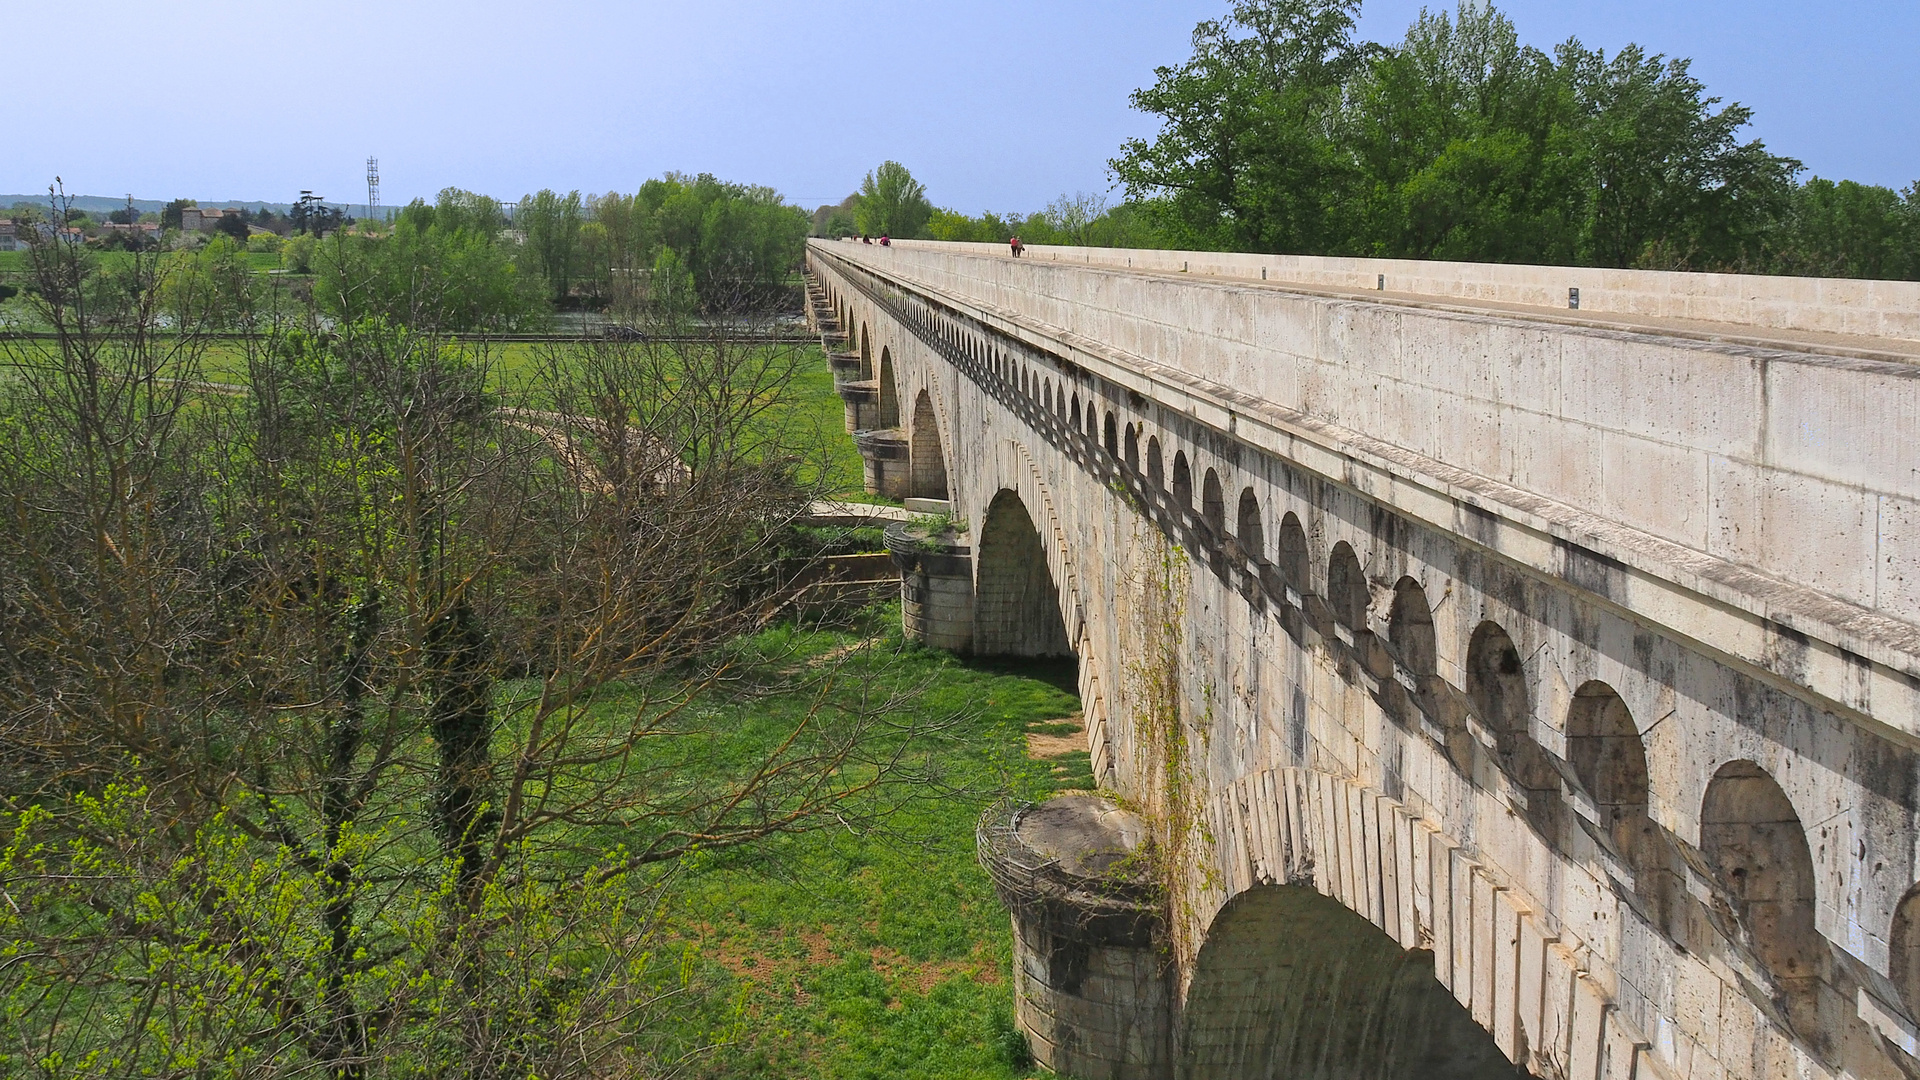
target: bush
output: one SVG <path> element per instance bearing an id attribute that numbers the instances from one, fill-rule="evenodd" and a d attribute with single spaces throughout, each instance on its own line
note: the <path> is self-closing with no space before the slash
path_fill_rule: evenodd
<path id="1" fill-rule="evenodd" d="M 301 274 L 313 274 L 313 258 L 317 245 L 317 239 L 309 233 L 286 237 L 281 243 L 280 249 L 283 266 L 294 273 Z"/>

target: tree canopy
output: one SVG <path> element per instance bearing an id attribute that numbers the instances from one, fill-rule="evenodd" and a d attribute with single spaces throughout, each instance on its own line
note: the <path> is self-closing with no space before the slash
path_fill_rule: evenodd
<path id="1" fill-rule="evenodd" d="M 853 213 L 858 232 L 871 236 L 916 237 L 921 235 L 932 212 L 932 207 L 926 196 L 925 186 L 914 178 L 907 168 L 898 162 L 889 160 L 867 174 L 862 182 Z"/>
<path id="2" fill-rule="evenodd" d="M 1916 193 L 1816 180 L 1796 185 L 1802 165 L 1746 135 L 1751 109 L 1713 97 L 1688 64 L 1629 44 L 1612 55 L 1570 39 L 1549 53 L 1521 44 L 1512 20 L 1487 3 L 1465 0 L 1452 13 L 1425 11 L 1394 47 L 1363 42 L 1354 37 L 1359 0 L 1235 0 L 1227 16 L 1199 24 L 1186 62 L 1156 69 L 1154 84 L 1133 93 L 1133 105 L 1162 122 L 1155 138 L 1130 140 L 1110 164 L 1116 178 L 1170 245 L 1295 253 L 1800 273 L 1913 274 L 1920 245 Z"/>

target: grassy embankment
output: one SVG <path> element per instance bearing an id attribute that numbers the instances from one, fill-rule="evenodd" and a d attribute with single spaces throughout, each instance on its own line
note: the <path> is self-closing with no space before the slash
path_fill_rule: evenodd
<path id="1" fill-rule="evenodd" d="M 741 1008 L 737 1037 L 696 1070 L 703 1076 L 930 1080 L 1032 1076 L 1011 1021 L 1010 924 L 974 857 L 973 827 L 982 810 L 998 797 L 1043 798 L 1053 790 L 1092 786 L 1084 751 L 1042 761 L 1028 757 L 1028 738 L 1078 730 L 1071 663 L 975 665 L 900 641 L 894 609 L 875 613 L 886 630 L 868 664 L 876 680 L 924 688 L 917 707 L 932 715 L 961 715 L 931 756 L 944 790 L 897 814 L 876 834 L 823 831 L 772 843 L 688 876 L 673 916 L 676 937 L 695 947 L 706 972 Z M 803 648 L 817 652 L 847 648 L 860 638 L 853 633 L 806 634 Z M 762 723 L 772 733 L 781 724 L 743 715 L 718 722 Z M 777 713 L 793 702 L 753 705 Z"/>

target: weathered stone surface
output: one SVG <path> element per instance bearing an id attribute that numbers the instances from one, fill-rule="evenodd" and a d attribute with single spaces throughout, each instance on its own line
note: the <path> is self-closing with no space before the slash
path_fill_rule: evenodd
<path id="1" fill-rule="evenodd" d="M 1065 1075 L 1123 1080 L 1161 1080 L 1171 1074 L 1170 970 L 1163 951 L 1158 888 L 1149 862 L 1149 831 L 1140 819 L 1102 796 L 1062 796 L 1036 806 L 994 808 L 982 821 L 979 834 L 980 858 L 1014 917 L 1015 1018 L 1028 1034 L 1037 1062 Z"/>
<path id="2" fill-rule="evenodd" d="M 816 242 L 808 256 L 820 294 L 862 356 L 888 357 L 888 396 L 906 416 L 911 485 L 939 489 L 975 546 L 945 603 L 972 600 L 971 649 L 1077 657 L 1096 774 L 1140 809 L 1169 865 L 1164 928 L 1176 1032 L 1219 1029 L 1208 1009 L 1293 1017 L 1283 998 L 1199 997 L 1240 900 L 1289 885 L 1347 909 L 1376 943 L 1429 958 L 1421 971 L 1539 1076 L 1896 1076 L 1909 1069 L 1920 977 L 1906 971 L 1920 941 L 1920 841 L 1920 438 L 1920 285 L 1194 254 L 1038 250 L 1016 263 L 996 247 L 900 243 L 889 249 Z"/>

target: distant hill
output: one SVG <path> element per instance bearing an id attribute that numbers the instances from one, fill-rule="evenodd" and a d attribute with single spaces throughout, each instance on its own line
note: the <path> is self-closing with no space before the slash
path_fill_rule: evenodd
<path id="1" fill-rule="evenodd" d="M 254 211 L 269 209 L 278 214 L 285 214 L 292 208 L 293 203 L 244 200 L 195 199 L 199 206 L 209 208 L 242 208 Z M 107 212 L 125 208 L 127 201 L 125 197 L 111 197 L 88 195 L 71 196 L 73 208 L 89 212 Z M 0 194 L 0 210 L 23 201 L 44 206 L 50 205 L 49 196 L 44 192 L 36 194 Z M 141 213 L 161 211 L 169 200 L 136 199 L 132 201 L 135 209 Z M 338 207 L 350 215 L 364 214 L 365 204 L 353 204 L 329 200 L 325 205 Z M 383 211 L 392 212 L 392 207 L 382 207 Z"/>

